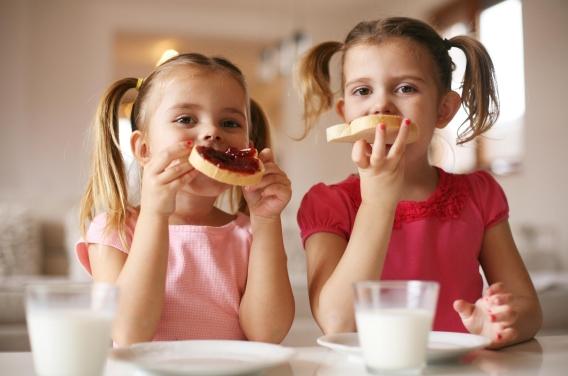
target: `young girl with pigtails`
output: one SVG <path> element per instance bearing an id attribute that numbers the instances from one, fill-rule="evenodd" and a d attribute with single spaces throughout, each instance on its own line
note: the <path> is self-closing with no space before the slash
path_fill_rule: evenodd
<path id="1" fill-rule="evenodd" d="M 376 114 L 401 116 L 400 130 L 393 143 L 386 140 L 385 124 L 377 124 L 372 144 L 360 139 L 354 143 L 351 157 L 359 172 L 336 184 L 315 184 L 305 196 L 298 213 L 298 221 L 307 259 L 310 300 L 314 317 L 325 333 L 354 331 L 352 283 L 363 280 L 429 280 L 440 282 L 440 293 L 433 329 L 440 331 L 469 332 L 485 336 L 491 340 L 490 348 L 498 348 L 532 338 L 541 326 L 542 314 L 535 290 L 514 242 L 508 222 L 509 207 L 503 190 L 491 175 L 483 171 L 460 175 L 449 173 L 428 163 L 428 150 L 434 131 L 447 125 L 462 104 L 469 115 L 458 137 L 458 144 L 473 140 L 491 128 L 498 116 L 498 98 L 491 59 L 482 44 L 469 36 L 458 36 L 446 40 L 426 23 L 408 18 L 389 18 L 357 24 L 349 33 L 344 42 L 326 42 L 313 47 L 302 60 L 299 68 L 306 126 L 309 131 L 321 113 L 332 107 L 334 98 L 330 84 L 329 61 L 338 52 L 341 57 L 341 93 L 334 109 L 347 124 L 360 117 Z M 451 89 L 453 63 L 448 52 L 452 48 L 462 49 L 467 60 L 461 95 Z M 411 123 L 416 125 L 418 136 L 415 142 L 408 143 Z M 489 284 L 484 292 L 480 266 Z"/>
<path id="2" fill-rule="evenodd" d="M 239 69 L 226 59 L 190 53 L 172 58 L 159 66 L 144 80 L 129 78 L 116 81 L 101 100 L 94 126 L 94 151 L 92 171 L 82 203 L 81 220 L 84 236 L 76 247 L 78 258 L 96 281 L 115 283 L 120 289 L 118 310 L 113 331 L 113 340 L 118 345 L 154 340 L 213 339 L 244 339 L 278 343 L 288 334 L 294 315 L 294 302 L 287 270 L 286 255 L 283 244 L 280 215 L 291 197 L 291 185 L 286 175 L 278 166 L 270 149 L 268 125 L 260 107 L 249 97 L 244 76 Z M 264 174 L 260 182 L 242 189 L 243 201 L 234 203 L 241 209 L 234 215 L 215 207 L 216 199 L 231 187 L 212 179 L 196 170 L 187 160 L 192 148 L 204 146 L 223 152 L 229 148 L 244 149 L 252 143 L 260 150 L 258 158 L 264 163 Z M 138 91 L 131 113 L 132 132 L 130 146 L 142 172 L 139 207 L 130 202 L 124 163 L 118 141 L 118 121 L 119 107 L 125 93 L 134 89 Z"/>

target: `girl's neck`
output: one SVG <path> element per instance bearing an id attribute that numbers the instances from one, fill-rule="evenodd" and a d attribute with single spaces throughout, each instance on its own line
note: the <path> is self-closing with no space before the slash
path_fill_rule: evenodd
<path id="1" fill-rule="evenodd" d="M 401 200 L 408 201 L 424 201 L 435 191 L 438 184 L 439 178 L 437 169 L 426 160 L 416 163 L 406 163 L 405 177 L 402 191 Z"/>
<path id="2" fill-rule="evenodd" d="M 198 225 L 218 227 L 225 225 L 234 219 L 234 216 L 227 213 L 219 209 L 214 206 L 215 197 L 200 197 L 180 194 L 177 198 L 176 203 L 176 211 L 170 216 L 169 223 L 171 225 Z"/>

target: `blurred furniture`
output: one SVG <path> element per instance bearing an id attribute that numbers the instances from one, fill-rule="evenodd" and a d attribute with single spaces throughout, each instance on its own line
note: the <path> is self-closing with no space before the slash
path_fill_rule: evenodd
<path id="1" fill-rule="evenodd" d="M 41 274 L 43 270 L 44 252 L 39 221 L 25 208 L 12 204 L 0 203 L 0 351 L 26 351 L 30 350 L 26 324 L 24 302 L 25 286 L 30 283 L 49 280 L 58 280 L 65 277 L 46 276 Z"/>

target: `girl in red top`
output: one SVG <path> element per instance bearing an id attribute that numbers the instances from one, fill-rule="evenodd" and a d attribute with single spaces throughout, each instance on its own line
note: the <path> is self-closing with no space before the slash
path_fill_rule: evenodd
<path id="1" fill-rule="evenodd" d="M 414 279 L 438 281 L 442 286 L 433 330 L 460 331 L 483 335 L 491 339 L 491 347 L 497 348 L 532 338 L 541 326 L 542 314 L 534 288 L 513 240 L 508 222 L 508 205 L 502 189 L 487 172 L 477 172 L 466 175 L 453 175 L 431 165 L 428 159 L 428 149 L 434 130 L 446 126 L 463 103 L 469 115 L 466 129 L 459 134 L 458 143 L 470 141 L 490 128 L 498 117 L 498 102 L 492 62 L 484 47 L 475 39 L 465 36 L 443 39 L 429 26 L 420 21 L 406 18 L 391 18 L 370 22 L 360 22 L 348 35 L 345 42 L 326 42 L 313 47 L 299 65 L 307 131 L 311 128 L 317 118 L 333 104 L 333 94 L 330 88 L 329 61 L 339 51 L 342 60 L 341 97 L 336 104 L 337 112 L 347 124 L 357 117 L 373 114 L 401 115 L 403 119 L 398 136 L 391 146 L 385 143 L 385 124 L 378 124 L 373 146 L 361 139 L 354 144 L 351 157 L 360 172 L 337 184 L 314 186 L 303 199 L 298 218 L 307 258 L 311 308 L 316 320 L 325 333 L 355 330 L 351 285 L 356 281 L 375 279 Z M 464 52 L 467 62 L 461 98 L 450 86 L 454 65 L 448 53 L 449 48 L 459 48 Z M 419 126 L 419 140 L 406 145 L 411 120 Z M 480 265 L 490 285 L 484 293 Z"/>

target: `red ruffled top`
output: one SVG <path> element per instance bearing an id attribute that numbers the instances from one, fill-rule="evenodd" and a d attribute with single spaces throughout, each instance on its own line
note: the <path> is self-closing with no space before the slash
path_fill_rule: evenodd
<path id="1" fill-rule="evenodd" d="M 451 305 L 455 299 L 465 299 L 472 302 L 481 296 L 483 284 L 479 269 L 479 256 L 484 234 L 487 228 L 500 221 L 508 218 L 508 204 L 503 190 L 491 175 L 483 171 L 462 175 L 450 174 L 438 168 L 439 181 L 435 191 L 425 201 L 400 201 L 397 207 L 390 241 L 381 279 L 397 280 L 406 279 L 432 280 L 440 282 L 441 286 L 438 308 L 433 330 L 466 331 Z M 329 185 L 320 183 L 312 187 L 304 197 L 298 212 L 298 221 L 303 242 L 314 233 L 323 232 L 333 233 L 349 241 L 356 215 L 361 202 L 359 176 L 352 175 L 340 183 Z"/>

